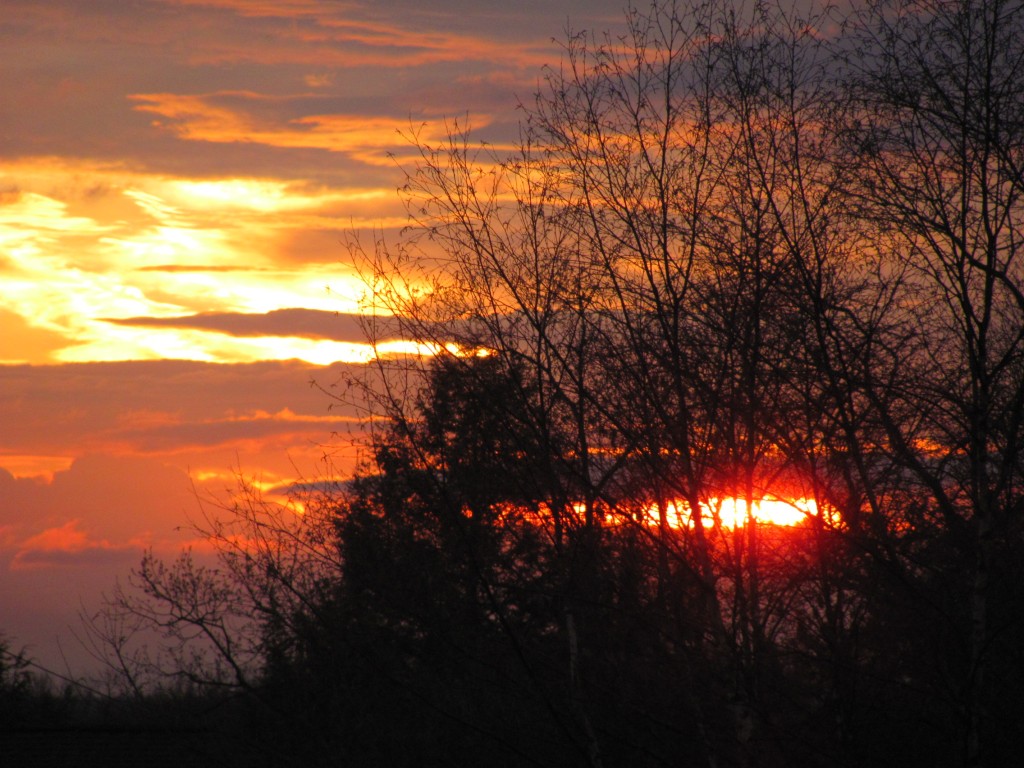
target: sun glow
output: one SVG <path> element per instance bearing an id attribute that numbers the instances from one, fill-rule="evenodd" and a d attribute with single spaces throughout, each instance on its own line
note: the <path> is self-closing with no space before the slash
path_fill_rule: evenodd
<path id="1" fill-rule="evenodd" d="M 766 523 L 781 526 L 792 526 L 797 525 L 818 514 L 818 509 L 815 501 L 802 498 L 787 500 L 768 496 L 749 503 L 745 500 L 729 497 L 723 499 L 719 502 L 712 500 L 711 509 L 717 503 L 717 514 L 723 526 L 736 528 L 744 525 L 751 519 L 761 523 Z"/>
<path id="2" fill-rule="evenodd" d="M 734 497 L 712 498 L 701 504 L 701 521 L 704 527 L 740 528 L 752 521 L 777 526 L 795 526 L 819 515 L 818 504 L 812 499 L 801 498 L 785 499 L 770 494 L 751 501 Z M 670 501 L 664 507 L 664 516 L 667 523 L 673 528 L 694 527 L 695 523 L 689 505 L 681 501 Z M 656 504 L 648 509 L 647 516 L 655 523 L 659 523 L 663 513 Z"/>
<path id="3" fill-rule="evenodd" d="M 379 354 L 366 345 L 291 337 L 234 340 L 222 334 L 176 328 L 133 328 L 108 322 L 109 318 L 166 318 L 202 313 L 262 313 L 291 308 L 350 313 L 362 312 L 366 288 L 360 276 L 338 264 L 337 216 L 343 212 L 352 220 L 382 226 L 394 216 L 393 194 L 380 187 L 330 189 L 306 182 L 243 178 L 199 179 L 140 173 L 103 164 L 34 158 L 0 169 L 0 300 L 2 304 L 0 362 L 39 363 L 175 358 L 222 362 L 297 358 L 311 362 L 364 361 Z"/>

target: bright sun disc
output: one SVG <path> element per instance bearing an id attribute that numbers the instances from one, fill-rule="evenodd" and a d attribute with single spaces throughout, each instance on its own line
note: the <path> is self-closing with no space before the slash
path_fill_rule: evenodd
<path id="1" fill-rule="evenodd" d="M 756 521 L 781 526 L 792 526 L 800 524 L 810 516 L 817 515 L 817 504 L 812 500 L 803 499 L 787 500 L 769 497 L 753 501 L 750 513 Z M 748 503 L 744 500 L 729 497 L 722 500 L 718 507 L 718 514 L 723 526 L 733 528 L 744 526 L 748 518 Z M 706 519 L 710 514 L 710 510 L 704 514 Z"/>
<path id="2" fill-rule="evenodd" d="M 719 524 L 724 528 L 734 529 L 742 527 L 748 522 L 748 515 L 759 523 L 780 526 L 797 526 L 810 517 L 818 516 L 818 508 L 815 501 L 803 498 L 789 500 L 771 496 L 767 496 L 753 501 L 748 512 L 748 504 L 746 500 L 729 497 L 721 499 L 711 499 L 701 506 L 703 525 L 709 527 Z M 685 502 L 675 501 L 667 504 L 665 510 L 668 524 L 674 528 L 694 526 L 689 506 Z M 652 522 L 657 522 L 660 516 L 656 506 L 650 509 L 647 513 Z"/>

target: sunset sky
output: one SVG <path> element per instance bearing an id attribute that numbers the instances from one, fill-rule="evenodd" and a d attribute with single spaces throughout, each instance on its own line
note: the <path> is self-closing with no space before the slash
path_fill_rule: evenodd
<path id="1" fill-rule="evenodd" d="M 312 381 L 328 388 L 370 355 L 356 318 L 368 297 L 342 242 L 356 232 L 397 232 L 405 217 L 395 190 L 413 156 L 406 136 L 415 129 L 428 139 L 444 135 L 446 121 L 469 119 L 479 138 L 500 146 L 516 139 L 519 101 L 530 101 L 545 64 L 557 64 L 565 28 L 606 30 L 621 26 L 623 0 L 331 0 L 1 0 L 0 34 L 0 632 L 50 668 L 88 666 L 74 638 L 80 611 L 93 609 L 101 592 L 125 577 L 146 546 L 171 554 L 191 536 L 181 529 L 198 510 L 197 496 L 224 495 L 240 471 L 269 492 L 331 470 L 344 474 L 353 463 L 345 435 L 357 427 L 355 413 L 336 406 Z"/>

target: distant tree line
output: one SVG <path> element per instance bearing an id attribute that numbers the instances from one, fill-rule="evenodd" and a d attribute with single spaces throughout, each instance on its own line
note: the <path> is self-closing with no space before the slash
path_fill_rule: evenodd
<path id="1" fill-rule="evenodd" d="M 412 135 L 419 157 L 404 181 L 411 227 L 401 242 L 352 243 L 379 308 L 398 317 L 407 339 L 436 346 L 436 356 L 383 358 L 340 396 L 362 401 L 372 428 L 367 460 L 356 478 L 306 499 L 300 513 L 264 502 L 253 489 L 205 531 L 220 548 L 217 567 L 148 558 L 92 626 L 107 658 L 140 691 L 162 672 L 244 693 L 275 760 L 361 766 L 1003 766 L 1021 759 L 1024 683 L 1024 4 L 1007 0 L 870 0 L 851 11 L 722 0 L 659 0 L 646 10 L 629 8 L 622 36 L 571 35 L 526 112 L 517 148 L 479 147 L 459 124 L 439 146 Z M 765 496 L 806 501 L 811 511 L 800 525 L 725 524 L 722 503 L 730 498 L 749 511 Z M 134 628 L 156 626 L 170 642 L 150 656 L 129 648 Z"/>

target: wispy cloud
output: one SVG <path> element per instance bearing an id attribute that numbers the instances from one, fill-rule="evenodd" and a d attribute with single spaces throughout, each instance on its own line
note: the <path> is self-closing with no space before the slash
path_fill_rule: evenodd
<path id="1" fill-rule="evenodd" d="M 415 120 L 409 118 L 375 114 L 311 114 L 288 118 L 286 107 L 289 101 L 249 92 L 221 92 L 205 94 L 152 93 L 131 95 L 137 110 L 164 118 L 153 122 L 155 127 L 171 131 L 182 139 L 218 143 L 251 143 L 286 149 L 307 148 L 347 154 L 371 165 L 393 165 L 392 155 L 408 153 L 414 131 L 425 142 L 439 142 L 447 136 L 449 126 L 443 118 Z M 474 128 L 483 129 L 489 124 L 490 118 L 477 112 L 474 116 Z M 281 114 L 270 116 L 264 108 L 268 102 L 281 104 Z"/>
<path id="2" fill-rule="evenodd" d="M 176 5 L 215 9 L 230 12 L 238 18 L 259 21 L 287 21 L 286 25 L 263 26 L 274 35 L 276 45 L 219 51 L 219 57 L 233 56 L 242 59 L 274 57 L 275 62 L 298 61 L 322 66 L 341 67 L 372 66 L 389 68 L 418 67 L 443 62 L 479 61 L 506 66 L 540 66 L 550 51 L 550 36 L 558 30 L 546 30 L 524 22 L 523 14 L 475 6 L 472 15 L 478 20 L 475 25 L 453 24 L 453 14 L 464 14 L 464 9 L 435 3 L 428 7 L 420 3 L 394 4 L 386 10 L 368 2 L 250 2 L 246 0 L 170 0 Z"/>

